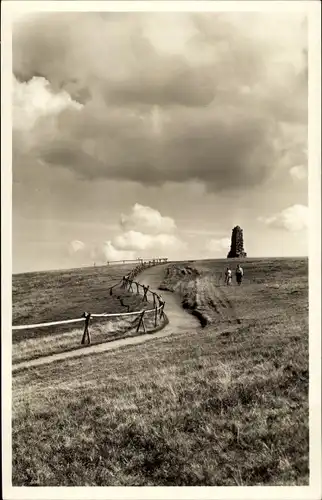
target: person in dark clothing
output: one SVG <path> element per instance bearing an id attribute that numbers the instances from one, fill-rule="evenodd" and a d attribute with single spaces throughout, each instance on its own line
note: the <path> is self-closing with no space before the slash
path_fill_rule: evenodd
<path id="1" fill-rule="evenodd" d="M 236 280 L 238 285 L 241 285 L 243 277 L 243 270 L 239 263 L 236 269 Z"/>

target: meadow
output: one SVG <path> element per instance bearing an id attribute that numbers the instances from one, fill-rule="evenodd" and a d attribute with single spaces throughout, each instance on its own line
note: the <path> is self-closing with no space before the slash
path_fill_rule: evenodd
<path id="1" fill-rule="evenodd" d="M 112 309 L 116 312 L 125 312 L 115 294 L 109 295 L 110 287 L 116 284 L 132 269 L 133 265 L 118 265 L 109 267 L 108 266 L 92 267 L 62 271 L 38 272 L 13 275 L 12 293 L 13 311 L 13 325 L 28 324 L 34 324 L 80 317 L 85 310 L 97 313 L 102 313 Z M 14 332 L 14 341 L 18 341 L 20 337 L 41 336 L 45 335 L 49 330 L 35 332 L 31 331 Z M 129 305 L 135 307 L 135 302 Z"/>
<path id="2" fill-rule="evenodd" d="M 233 272 L 238 263 L 242 265 L 244 272 L 243 285 L 239 288 L 233 278 L 233 286 L 227 287 L 224 282 L 225 270 L 228 264 L 226 259 L 212 261 L 186 262 L 170 265 L 159 288 L 177 293 L 182 298 L 182 304 L 188 311 L 197 316 L 203 326 L 235 322 L 239 323 L 254 319 L 258 321 L 270 317 L 275 317 L 280 321 L 288 322 L 297 321 L 298 316 L 307 318 L 308 310 L 308 264 L 306 259 L 253 259 L 242 260 L 234 259 L 230 262 Z"/>
<path id="3" fill-rule="evenodd" d="M 134 265 L 118 265 L 109 267 L 104 266 L 62 271 L 40 272 L 13 275 L 12 299 L 13 305 L 13 325 L 35 324 L 83 317 L 85 311 L 93 313 L 123 313 L 145 309 L 151 307 L 151 303 L 143 302 L 142 295 L 137 295 L 120 288 L 119 284 L 123 276 L 129 273 Z M 13 331 L 13 345 L 12 360 L 14 364 L 44 356 L 82 348 L 81 341 L 84 329 L 84 322 L 74 324 L 58 325 Z M 130 334 L 132 325 L 137 323 L 136 317 L 127 317 L 123 318 L 92 318 L 90 327 L 92 344 L 115 340 Z M 111 295 L 110 287 L 114 287 Z"/>
<path id="4" fill-rule="evenodd" d="M 172 290 L 187 311 L 200 319 L 200 327 L 174 333 L 170 336 L 152 340 L 138 346 L 128 346 L 111 352 L 75 358 L 13 373 L 13 486 L 166 486 L 307 485 L 309 480 L 308 369 L 308 259 L 278 259 L 256 260 L 247 259 L 242 263 L 246 279 L 241 287 L 223 285 L 223 273 L 228 261 L 205 261 L 170 263 L 164 273 L 161 268 L 155 268 L 163 290 Z M 84 270 L 74 274 L 79 280 Z"/>

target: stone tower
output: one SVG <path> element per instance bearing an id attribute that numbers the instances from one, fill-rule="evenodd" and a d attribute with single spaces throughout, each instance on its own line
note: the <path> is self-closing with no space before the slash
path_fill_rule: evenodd
<path id="1" fill-rule="evenodd" d="M 231 247 L 229 252 L 227 256 L 227 258 L 247 257 L 247 255 L 245 251 L 244 252 L 243 230 L 238 226 L 237 226 L 233 228 L 232 232 L 231 243 Z"/>

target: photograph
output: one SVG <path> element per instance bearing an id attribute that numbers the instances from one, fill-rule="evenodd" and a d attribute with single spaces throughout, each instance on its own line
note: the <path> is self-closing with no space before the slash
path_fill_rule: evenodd
<path id="1" fill-rule="evenodd" d="M 315 230 L 319 249 L 320 227 L 311 222 L 320 190 L 320 157 L 311 156 L 309 133 L 309 2 L 285 2 L 291 8 L 272 8 L 280 2 L 250 2 L 254 8 L 241 9 L 243 2 L 218 2 L 220 8 L 199 9 L 197 0 L 186 6 L 153 9 L 153 2 L 114 2 L 101 2 L 53 2 L 31 2 L 33 9 L 12 7 L 10 14 L 10 56 L 3 65 L 9 84 L 11 121 L 3 125 L 8 135 L 8 220 L 10 244 L 8 266 L 9 326 L 1 332 L 9 342 L 6 356 L 10 372 L 10 455 L 11 484 L 20 498 L 37 498 L 24 491 L 37 487 L 111 487 L 211 487 L 243 491 L 243 487 L 311 487 L 312 440 L 321 438 L 321 429 L 312 435 L 312 421 L 319 423 L 320 402 L 312 385 L 311 363 L 321 361 L 321 352 L 312 348 L 311 335 L 320 341 L 321 325 L 314 326 L 308 313 L 320 317 L 321 262 L 310 259 Z M 314 470 L 322 464 L 317 450 Z"/>

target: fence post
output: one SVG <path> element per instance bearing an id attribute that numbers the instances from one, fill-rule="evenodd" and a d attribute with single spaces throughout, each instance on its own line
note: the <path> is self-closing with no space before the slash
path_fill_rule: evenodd
<path id="1" fill-rule="evenodd" d="M 144 290 L 143 302 L 144 301 L 148 302 L 146 301 L 148 301 L 147 296 L 147 294 L 149 290 L 149 285 L 147 286 L 143 286 Z"/>
<path id="2" fill-rule="evenodd" d="M 157 319 L 158 313 L 157 315 L 158 309 L 159 308 L 155 307 L 155 316 L 154 321 L 155 325 L 154 325 L 156 328 L 157 324 Z"/>
<path id="3" fill-rule="evenodd" d="M 145 311 L 143 311 L 142 315 L 142 319 L 141 323 L 143 327 L 144 333 L 146 333 L 146 329 L 144 321 L 144 317 Z"/>
<path id="4" fill-rule="evenodd" d="M 160 311 L 160 320 L 164 315 L 164 308 L 165 304 L 163 301 Z"/>
<path id="5" fill-rule="evenodd" d="M 146 331 L 146 330 L 144 322 L 144 318 L 145 310 L 143 310 L 141 315 L 140 318 L 137 329 L 137 333 L 139 330 L 142 323 L 144 331 L 145 333 Z"/>
<path id="6" fill-rule="evenodd" d="M 88 327 L 89 327 L 90 317 L 91 316 L 90 313 L 84 312 L 83 316 L 85 317 L 85 323 L 83 335 L 81 343 L 82 345 L 85 344 L 85 340 L 87 339 L 87 344 L 90 344 L 91 342 L 90 335 Z"/>

